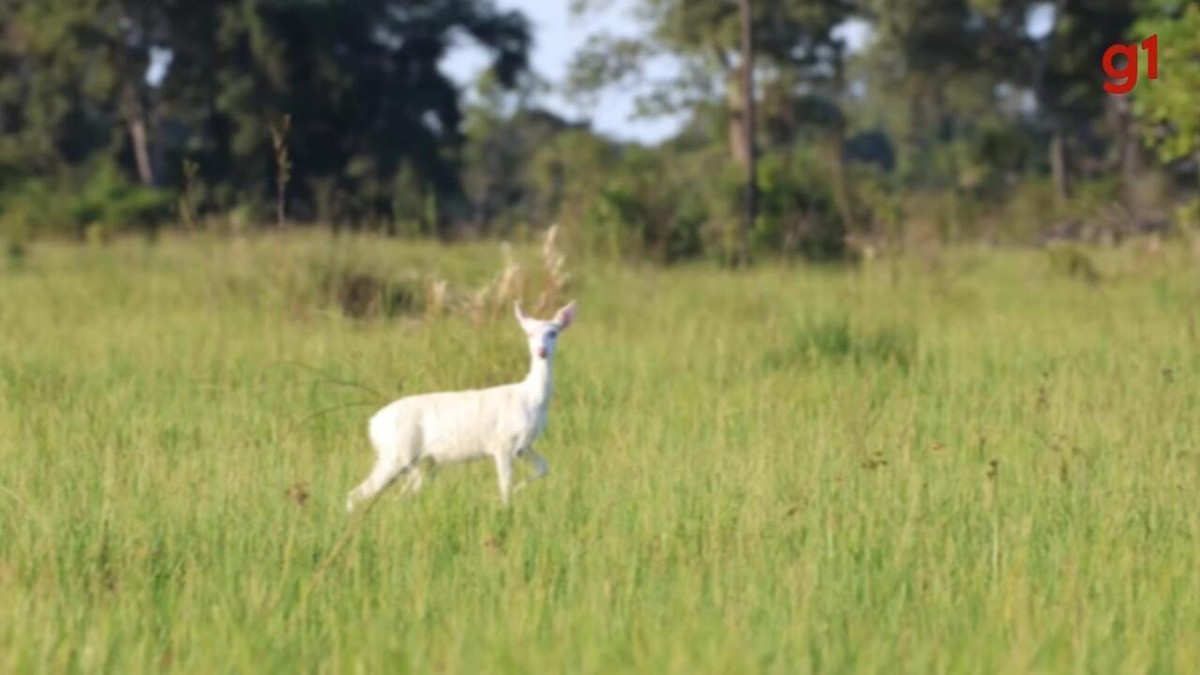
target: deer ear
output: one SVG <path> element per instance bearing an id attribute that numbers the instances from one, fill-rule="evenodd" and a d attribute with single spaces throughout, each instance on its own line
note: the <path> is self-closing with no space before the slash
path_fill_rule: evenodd
<path id="1" fill-rule="evenodd" d="M 562 329 L 569 327 L 574 322 L 576 307 L 576 303 L 573 299 L 570 303 L 558 310 L 554 318 L 554 322 L 559 324 Z"/>
<path id="2" fill-rule="evenodd" d="M 521 308 L 519 301 L 514 301 L 514 312 L 517 320 L 523 324 L 527 320 Z"/>

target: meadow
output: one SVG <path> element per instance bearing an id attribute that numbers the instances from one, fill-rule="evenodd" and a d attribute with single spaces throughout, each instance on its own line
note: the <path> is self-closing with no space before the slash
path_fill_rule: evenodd
<path id="1" fill-rule="evenodd" d="M 314 233 L 231 240 L 120 241 L 102 247 L 43 243 L 0 275 L 0 672 L 641 673 L 1150 673 L 1187 672 L 1200 664 L 1200 345 L 1196 261 L 1183 249 L 1089 251 L 1069 266 L 1043 251 L 957 248 L 847 269 L 764 263 L 742 273 L 696 263 L 669 269 L 569 259 L 579 318 L 560 343 L 549 427 L 536 449 L 550 462 L 550 474 L 501 508 L 490 463 L 440 470 L 417 497 L 388 493 L 358 522 L 344 514 L 345 495 L 372 466 L 364 425 L 373 410 L 397 395 L 504 383 L 524 377 L 524 342 L 508 309 L 482 319 L 414 310 L 349 316 L 322 285 L 334 269 L 444 278 L 451 288 L 474 288 L 498 273 L 496 244 L 451 247 Z M 516 252 L 527 269 L 537 268 L 536 246 Z"/>

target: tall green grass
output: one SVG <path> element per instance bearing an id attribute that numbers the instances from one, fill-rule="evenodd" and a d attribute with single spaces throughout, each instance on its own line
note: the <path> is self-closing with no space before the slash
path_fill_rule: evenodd
<path id="1" fill-rule="evenodd" d="M 352 533 L 344 496 L 371 468 L 364 423 L 374 408 L 401 394 L 496 384 L 520 378 L 526 367 L 520 332 L 506 315 L 480 327 L 460 316 L 350 319 L 322 294 L 322 270 L 347 267 L 384 275 L 435 274 L 467 287 L 496 273 L 495 247 L 443 248 L 364 239 L 293 236 L 255 241 L 34 247 L 19 268 L 0 274 L 0 670 L 7 672 L 617 672 L 678 673 L 929 672 L 1180 672 L 1200 664 L 1200 386 L 1200 345 L 1196 325 L 1200 280 L 1172 250 L 1150 261 L 1128 252 L 1096 256 L 1099 282 L 1062 273 L 1040 253 L 952 251 L 934 271 L 918 263 L 843 271 L 768 266 L 740 275 L 698 266 L 665 271 L 591 265 L 572 270 L 581 309 L 559 350 L 550 425 L 539 447 L 552 472 L 501 509 L 490 464 L 441 470 L 416 498 L 386 495 Z"/>

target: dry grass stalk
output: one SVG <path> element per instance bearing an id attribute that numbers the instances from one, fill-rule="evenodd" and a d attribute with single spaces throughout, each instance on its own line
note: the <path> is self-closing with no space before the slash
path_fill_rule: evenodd
<path id="1" fill-rule="evenodd" d="M 542 246 L 542 261 L 545 274 L 544 285 L 535 310 L 540 313 L 548 311 L 552 307 L 560 304 L 571 275 L 565 270 L 566 256 L 558 246 L 559 225 L 555 224 L 548 229 Z"/>
<path id="2" fill-rule="evenodd" d="M 427 278 L 424 285 L 425 291 L 425 298 L 424 307 L 427 318 L 440 315 L 445 312 L 448 295 L 448 283 L 445 279 Z"/>

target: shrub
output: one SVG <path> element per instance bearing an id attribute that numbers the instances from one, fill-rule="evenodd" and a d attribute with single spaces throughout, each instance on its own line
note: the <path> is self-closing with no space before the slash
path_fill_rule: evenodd
<path id="1" fill-rule="evenodd" d="M 97 162 L 54 180 L 39 178 L 28 179 L 15 185 L 0 195 L 0 214 L 5 224 L 5 230 L 21 231 L 30 236 L 46 233 L 68 233 L 81 238 L 88 236 L 89 231 L 110 233 L 134 228 L 152 236 L 159 226 L 170 218 L 175 200 L 169 192 L 137 185 L 126 179 L 112 162 Z"/>
<path id="2" fill-rule="evenodd" d="M 759 166 L 759 211 L 752 242 L 756 249 L 798 254 L 809 260 L 829 260 L 842 258 L 845 253 L 846 224 L 837 209 L 828 172 L 817 157 L 808 152 L 771 153 L 763 158 Z"/>

